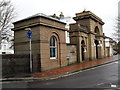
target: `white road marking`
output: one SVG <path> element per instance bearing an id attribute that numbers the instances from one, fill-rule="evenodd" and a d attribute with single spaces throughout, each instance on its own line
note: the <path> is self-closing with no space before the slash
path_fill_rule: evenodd
<path id="1" fill-rule="evenodd" d="M 110 86 L 116 88 L 118 86 L 114 85 L 112 85 Z"/>
<path id="2" fill-rule="evenodd" d="M 117 61 L 115 62 L 113 62 L 117 64 L 119 62 Z"/>
<path id="3" fill-rule="evenodd" d="M 96 85 L 100 86 L 98 85 L 103 85 L 105 83 L 100 83 Z"/>

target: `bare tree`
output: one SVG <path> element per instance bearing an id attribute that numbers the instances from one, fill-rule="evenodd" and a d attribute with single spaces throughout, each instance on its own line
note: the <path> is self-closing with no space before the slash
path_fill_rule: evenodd
<path id="1" fill-rule="evenodd" d="M 118 21 L 118 31 L 117 29 L 118 33 L 117 31 L 118 35 L 118 42 L 120 42 L 120 16 L 117 21 Z"/>
<path id="2" fill-rule="evenodd" d="M 118 52 L 120 53 L 120 18 L 119 16 L 116 20 L 115 29 L 114 28 L 113 38 L 116 42 L 117 41 Z"/>
<path id="3" fill-rule="evenodd" d="M 115 27 L 113 35 L 113 39 L 118 42 L 120 41 L 120 18 L 117 18 L 116 20 Z"/>
<path id="4" fill-rule="evenodd" d="M 120 17 L 118 17 L 118 33 L 117 31 L 118 35 L 118 50 L 120 54 Z"/>
<path id="5" fill-rule="evenodd" d="M 7 1 L 4 0 L 0 1 L 0 43 L 1 45 L 1 41 L 4 39 L 8 41 L 12 41 L 9 39 L 13 39 L 10 37 L 12 37 L 12 33 L 11 29 L 12 25 L 12 21 L 15 16 L 14 8 L 10 1 Z"/>

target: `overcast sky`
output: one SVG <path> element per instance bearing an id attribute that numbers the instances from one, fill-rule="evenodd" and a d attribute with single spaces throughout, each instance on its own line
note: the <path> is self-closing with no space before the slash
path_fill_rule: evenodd
<path id="1" fill-rule="evenodd" d="M 118 12 L 118 1 L 120 1 L 120 0 L 11 0 L 11 1 L 13 4 L 17 13 L 16 21 L 17 20 L 19 20 L 35 14 L 38 13 L 43 13 L 47 15 L 51 15 L 55 13 L 58 15 L 61 13 L 59 12 L 64 12 L 62 13 L 66 16 L 70 16 L 73 17 L 75 16 L 75 12 L 76 13 L 82 12 L 85 8 L 87 10 L 85 11 L 90 11 L 92 12 L 101 18 L 105 23 L 104 27 L 103 25 L 103 30 L 105 34 L 106 35 L 110 37 L 112 34 L 110 33 L 113 33 L 114 29 L 115 22 L 115 18 L 117 18 Z"/>

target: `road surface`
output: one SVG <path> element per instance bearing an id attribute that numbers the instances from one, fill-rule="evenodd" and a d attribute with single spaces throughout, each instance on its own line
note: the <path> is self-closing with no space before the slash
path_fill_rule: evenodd
<path id="1" fill-rule="evenodd" d="M 66 77 L 53 80 L 39 81 L 22 81 L 8 82 L 4 82 L 3 84 L 3 88 L 119 88 L 118 85 L 118 80 L 120 76 L 120 73 L 118 73 L 118 68 L 120 68 L 120 65 L 118 65 L 120 62 L 120 60 L 118 64 L 118 60 L 117 62 L 115 62 L 107 64 L 104 65 L 96 68 L 92 68 L 88 70 Z"/>

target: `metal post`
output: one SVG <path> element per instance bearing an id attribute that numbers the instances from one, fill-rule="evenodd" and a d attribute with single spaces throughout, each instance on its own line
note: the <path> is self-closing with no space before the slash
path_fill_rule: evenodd
<path id="1" fill-rule="evenodd" d="M 31 42 L 32 32 L 31 28 L 25 28 L 27 29 L 24 29 L 28 31 L 27 36 L 29 39 L 29 43 L 30 55 L 30 71 L 32 74 L 33 69 L 32 71 L 32 53 Z"/>
<path id="2" fill-rule="evenodd" d="M 29 39 L 30 41 L 30 70 L 32 74 L 32 54 L 31 43 L 31 38 Z"/>

